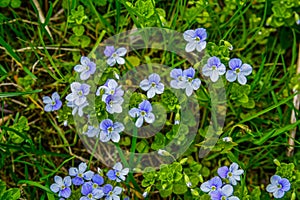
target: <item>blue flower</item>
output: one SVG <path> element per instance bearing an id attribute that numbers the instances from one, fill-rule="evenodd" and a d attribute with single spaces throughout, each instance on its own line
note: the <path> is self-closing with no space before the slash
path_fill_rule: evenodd
<path id="1" fill-rule="evenodd" d="M 106 46 L 105 50 L 104 51 L 105 56 L 108 57 L 107 62 L 107 63 L 109 66 L 113 66 L 117 63 L 121 65 L 124 64 L 125 64 L 125 59 L 121 57 L 124 56 L 127 52 L 126 48 L 123 47 L 119 48 L 115 51 L 115 50 L 114 46 Z"/>
<path id="2" fill-rule="evenodd" d="M 47 97 L 49 96 L 44 96 L 43 99 L 43 103 L 45 103 L 46 104 L 44 108 L 45 111 L 48 112 L 55 111 L 60 109 L 62 105 L 62 102 L 61 102 L 59 94 L 56 92 L 54 92 L 51 97 L 53 98 Z"/>
<path id="3" fill-rule="evenodd" d="M 88 57 L 82 56 L 80 61 L 81 63 L 81 65 L 76 65 L 74 68 L 75 71 L 81 73 L 80 75 L 80 79 L 83 80 L 87 80 L 91 75 L 95 73 L 96 69 L 96 64 L 94 62 L 90 61 L 90 59 Z"/>
<path id="4" fill-rule="evenodd" d="M 222 186 L 223 185 L 222 181 L 220 177 L 216 176 L 217 177 L 213 177 L 212 179 L 201 184 L 200 188 L 202 191 L 207 193 L 208 192 L 209 194 L 214 191 L 219 190 Z"/>
<path id="5" fill-rule="evenodd" d="M 87 167 L 87 164 L 83 162 L 81 164 L 80 162 L 78 169 L 74 167 L 71 167 L 69 170 L 69 175 L 75 177 L 72 180 L 73 184 L 79 186 L 77 185 L 81 185 L 85 182 L 83 181 L 86 180 L 90 181 L 92 178 L 94 174 L 94 172 L 90 171 L 86 171 Z"/>
<path id="6" fill-rule="evenodd" d="M 115 122 L 115 124 L 112 120 L 108 119 L 104 119 L 106 120 L 101 121 L 100 126 L 101 131 L 100 134 L 100 140 L 103 142 L 107 142 L 110 140 L 112 140 L 114 142 L 119 142 L 120 138 L 120 134 L 118 134 L 124 130 L 124 126 L 123 124 L 119 122 Z"/>
<path id="7" fill-rule="evenodd" d="M 67 95 L 66 98 L 69 102 L 74 102 L 75 105 L 80 106 L 85 103 L 87 99 L 86 96 L 87 95 L 89 94 L 90 89 L 90 85 L 84 83 L 82 84 L 78 82 L 75 82 L 71 83 L 71 89 L 72 93 Z"/>
<path id="8" fill-rule="evenodd" d="M 183 35 L 185 40 L 189 42 L 188 43 L 185 48 L 186 53 L 187 52 L 191 52 L 195 50 L 195 49 L 199 52 L 201 52 L 204 48 L 205 50 L 206 45 L 206 41 L 205 41 L 207 37 L 206 29 L 202 28 L 199 28 L 195 30 L 189 30 L 185 31 Z"/>
<path id="9" fill-rule="evenodd" d="M 96 188 L 95 190 L 93 187 L 93 183 L 91 182 L 86 182 L 88 183 L 84 183 L 81 189 L 81 192 L 84 196 L 79 199 L 82 200 L 94 200 L 102 198 L 104 196 L 104 192 L 100 189 Z"/>
<path id="10" fill-rule="evenodd" d="M 97 138 L 100 132 L 100 128 L 98 124 L 98 127 L 92 126 L 88 126 L 88 129 L 84 134 L 88 136 L 89 137 L 95 137 L 96 136 Z"/>
<path id="11" fill-rule="evenodd" d="M 129 168 L 124 168 L 123 170 L 123 167 L 121 163 L 119 162 L 114 165 L 113 170 L 109 170 L 107 173 L 107 177 L 111 180 L 115 180 L 117 182 L 125 181 L 126 177 L 125 177 L 129 172 Z"/>
<path id="12" fill-rule="evenodd" d="M 139 108 L 133 108 L 129 111 L 129 115 L 132 117 L 138 117 L 135 124 L 138 128 L 142 126 L 144 121 L 144 120 L 148 123 L 153 123 L 155 119 L 155 117 L 153 113 L 150 111 L 152 111 L 152 107 L 149 101 L 147 100 L 145 100 L 139 104 Z"/>
<path id="13" fill-rule="evenodd" d="M 157 94 L 162 94 L 164 90 L 164 86 L 161 82 L 160 84 L 160 76 L 158 74 L 154 73 L 150 75 L 149 75 L 148 79 L 143 79 L 145 80 L 141 81 L 140 86 L 142 90 L 147 91 L 147 97 L 150 98 L 154 97 L 156 93 Z"/>
<path id="14" fill-rule="evenodd" d="M 185 91 L 187 96 L 190 96 L 192 94 L 193 90 L 195 90 L 199 89 L 199 88 L 201 84 L 201 82 L 199 78 L 195 78 L 194 80 L 195 72 L 195 70 L 191 67 L 183 71 L 183 76 L 184 76 L 186 81 L 185 86 L 184 86 L 186 90 Z"/>
<path id="15" fill-rule="evenodd" d="M 124 100 L 122 97 L 113 95 L 110 95 L 106 97 L 105 101 L 106 105 L 106 109 L 110 114 L 117 113 L 121 113 L 122 111 L 122 104 Z"/>
<path id="16" fill-rule="evenodd" d="M 105 195 L 105 200 L 120 200 L 119 194 L 120 195 L 122 191 L 122 188 L 117 186 L 114 189 L 112 185 L 108 184 L 107 184 L 103 187 L 103 191 Z"/>
<path id="17" fill-rule="evenodd" d="M 79 106 L 74 103 L 74 101 L 71 101 L 67 103 L 67 106 L 73 108 L 72 113 L 72 115 L 75 115 L 78 111 L 78 114 L 81 118 L 83 115 L 83 108 L 89 105 L 87 101 L 82 104 Z"/>
<path id="18" fill-rule="evenodd" d="M 68 176 L 63 179 L 59 176 L 55 176 L 54 179 L 55 183 L 53 183 L 50 187 L 51 191 L 55 192 L 53 193 L 58 193 L 58 196 L 61 197 L 65 198 L 69 198 L 71 194 L 71 190 L 70 188 L 71 184 L 71 180 L 70 176 Z"/>
<path id="19" fill-rule="evenodd" d="M 117 96 L 122 97 L 124 95 L 124 91 L 120 88 L 122 87 L 121 85 L 119 86 L 117 82 L 113 79 L 108 79 L 104 85 L 99 87 L 96 93 L 97 96 L 100 96 L 100 90 L 103 89 L 104 89 L 104 94 L 102 96 L 102 101 L 106 102 L 105 101 L 108 96 Z"/>
<path id="20" fill-rule="evenodd" d="M 227 184 L 228 185 L 224 185 L 223 187 L 218 190 L 214 191 L 210 193 L 211 197 L 211 200 L 239 200 L 239 198 L 235 196 L 231 196 L 233 195 L 233 188 L 232 186 Z"/>
<path id="21" fill-rule="evenodd" d="M 250 75 L 252 71 L 252 67 L 248 64 L 242 64 L 242 62 L 241 60 L 237 58 L 234 58 L 229 61 L 229 66 L 231 69 L 226 72 L 226 78 L 229 82 L 233 82 L 237 79 L 239 83 L 243 85 L 246 84 L 247 81 L 246 76 Z"/>
<path id="22" fill-rule="evenodd" d="M 172 88 L 179 89 L 183 89 L 185 88 L 186 78 L 183 74 L 183 73 L 182 69 L 173 69 L 170 73 L 170 77 L 174 79 L 175 80 L 171 80 L 170 84 Z"/>
<path id="23" fill-rule="evenodd" d="M 285 178 L 281 178 L 281 177 L 277 175 L 273 175 L 270 180 L 271 182 L 272 183 L 268 185 L 266 189 L 269 193 L 273 193 L 274 197 L 277 198 L 282 198 L 284 196 L 285 192 L 289 191 L 290 189 L 291 184 L 290 184 L 289 180 Z"/>
<path id="24" fill-rule="evenodd" d="M 224 179 L 227 178 L 232 185 L 237 185 L 237 181 L 240 181 L 240 177 L 244 172 L 244 170 L 242 169 L 238 169 L 239 167 L 240 166 L 236 163 L 232 163 L 229 167 L 225 166 L 219 168 L 218 171 L 219 176 Z"/>
<path id="25" fill-rule="evenodd" d="M 210 76 L 210 79 L 214 82 L 216 82 L 219 78 L 220 75 L 224 75 L 226 71 L 226 68 L 224 64 L 222 64 L 219 58 L 214 56 L 215 57 L 210 57 L 207 62 L 207 64 L 205 64 L 202 70 L 203 75 L 206 76 Z"/>

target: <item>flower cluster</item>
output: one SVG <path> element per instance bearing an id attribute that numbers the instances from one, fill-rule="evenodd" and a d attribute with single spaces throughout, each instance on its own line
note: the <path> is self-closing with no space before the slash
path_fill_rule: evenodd
<path id="1" fill-rule="evenodd" d="M 233 192 L 234 192 L 233 186 L 237 185 L 237 181 L 240 181 L 240 176 L 244 173 L 244 169 L 239 169 L 239 167 L 237 163 L 232 163 L 229 167 L 225 166 L 219 168 L 218 171 L 218 175 L 220 176 L 216 176 L 209 180 L 201 184 L 200 189 L 204 192 L 208 193 L 210 195 L 211 199 L 212 200 L 221 200 L 225 199 L 232 200 L 239 200 L 239 198 L 235 196 L 233 196 Z M 224 181 L 221 180 L 223 179 Z"/>
<path id="2" fill-rule="evenodd" d="M 270 193 L 272 193 L 275 198 L 282 198 L 286 192 L 290 190 L 291 185 L 288 179 L 284 178 L 281 178 L 281 177 L 277 175 L 273 175 L 270 179 L 270 183 L 271 182 L 267 187 L 266 190 Z"/>
<path id="3" fill-rule="evenodd" d="M 98 169 L 98 173 L 94 173 L 93 171 L 87 169 L 87 164 L 83 162 L 79 164 L 78 168 L 72 166 L 69 170 L 69 176 L 67 176 L 63 179 L 59 176 L 54 177 L 54 182 L 50 187 L 51 191 L 57 194 L 60 199 L 61 200 L 69 198 L 72 194 L 71 185 L 77 186 L 81 187 L 80 191 L 82 196 L 79 200 L 94 200 L 102 198 L 108 200 L 115 200 L 120 199 L 119 195 L 120 196 L 123 190 L 122 188 L 115 185 L 121 182 L 126 180 L 126 177 L 129 172 L 129 168 L 123 168 L 122 164 L 119 162 L 114 165 L 113 169 L 108 171 L 106 175 L 108 179 L 105 185 L 104 175 L 102 170 Z"/>

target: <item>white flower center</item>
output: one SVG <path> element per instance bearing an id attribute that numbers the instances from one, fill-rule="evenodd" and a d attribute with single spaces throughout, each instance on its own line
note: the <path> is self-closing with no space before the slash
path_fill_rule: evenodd
<path id="1" fill-rule="evenodd" d="M 155 87 L 156 85 L 155 81 L 154 83 L 153 81 L 151 84 L 151 87 Z"/>
<path id="2" fill-rule="evenodd" d="M 114 57 L 117 57 L 117 55 L 118 54 L 114 53 L 113 52 L 112 57 L 116 58 Z"/>
<path id="3" fill-rule="evenodd" d="M 146 115 L 146 112 L 145 111 L 141 111 L 141 115 L 144 116 Z"/>
<path id="4" fill-rule="evenodd" d="M 200 42 L 201 40 L 198 36 L 197 38 L 196 36 L 195 41 Z"/>
<path id="5" fill-rule="evenodd" d="M 232 177 L 232 173 L 230 171 L 228 174 L 228 177 Z"/>
<path id="6" fill-rule="evenodd" d="M 212 70 L 216 70 L 218 68 L 215 66 L 216 65 L 212 66 Z"/>
<path id="7" fill-rule="evenodd" d="M 93 185 L 94 190 L 95 189 L 99 187 L 98 186 L 95 182 Z"/>
<path id="8" fill-rule="evenodd" d="M 51 104 L 54 105 L 55 105 L 55 101 L 52 101 Z"/>
<path id="9" fill-rule="evenodd" d="M 91 193 L 89 193 L 88 196 L 88 198 L 92 199 L 93 198 L 93 194 Z"/>
<path id="10" fill-rule="evenodd" d="M 281 189 L 283 187 L 281 186 L 283 185 L 279 184 L 278 183 L 277 188 Z"/>
<path id="11" fill-rule="evenodd" d="M 82 178 L 84 176 L 82 175 L 84 174 L 80 173 L 79 172 L 78 177 Z"/>
<path id="12" fill-rule="evenodd" d="M 115 129 L 113 127 L 109 127 L 107 130 L 110 132 L 111 132 Z"/>
<path id="13" fill-rule="evenodd" d="M 215 191 L 216 189 L 215 185 L 214 187 L 213 185 L 211 188 L 212 191 Z"/>
<path id="14" fill-rule="evenodd" d="M 236 70 L 237 75 L 239 72 L 240 74 L 240 69 L 238 67 Z"/>
<path id="15" fill-rule="evenodd" d="M 62 185 L 61 188 L 61 190 L 64 190 L 66 188 L 65 185 Z"/>
<path id="16" fill-rule="evenodd" d="M 226 196 L 222 196 L 221 199 L 222 200 L 226 200 L 228 198 Z"/>

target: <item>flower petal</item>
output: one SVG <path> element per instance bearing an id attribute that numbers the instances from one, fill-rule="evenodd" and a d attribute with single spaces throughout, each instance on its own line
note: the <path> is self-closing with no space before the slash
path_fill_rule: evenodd
<path id="1" fill-rule="evenodd" d="M 170 77 L 174 79 L 178 79 L 176 78 L 183 75 L 182 72 L 183 74 L 182 69 L 173 69 L 170 73 Z"/>
<path id="2" fill-rule="evenodd" d="M 79 72 L 84 72 L 82 71 L 86 70 L 86 66 L 80 65 L 76 65 L 74 68 L 75 71 L 81 73 Z"/>
<path id="3" fill-rule="evenodd" d="M 71 177 L 70 176 L 66 176 L 63 180 L 65 186 L 70 187 L 72 183 L 71 182 Z"/>
<path id="4" fill-rule="evenodd" d="M 114 66 L 116 63 L 116 59 L 112 57 L 109 57 L 107 60 L 107 64 L 110 66 Z"/>
<path id="5" fill-rule="evenodd" d="M 156 93 L 156 89 L 152 87 L 147 91 L 147 98 L 149 99 L 154 97 Z"/>
<path id="6" fill-rule="evenodd" d="M 59 197 L 60 196 L 64 198 L 69 198 L 71 194 L 71 189 L 68 187 L 64 188 L 66 189 L 60 191 L 59 193 Z"/>
<path id="7" fill-rule="evenodd" d="M 216 82 L 219 78 L 219 72 L 217 70 L 213 70 L 210 76 L 210 77 L 212 81 L 212 82 Z"/>
<path id="8" fill-rule="evenodd" d="M 85 171 L 87 168 L 87 164 L 85 162 L 81 162 L 79 165 L 78 170 L 79 168 L 79 173 L 81 173 L 85 172 Z"/>
<path id="9" fill-rule="evenodd" d="M 155 73 L 154 73 L 150 75 L 149 75 L 148 79 L 149 77 L 149 81 L 150 83 L 155 82 L 157 85 L 160 81 L 161 80 L 159 75 Z"/>
<path id="10" fill-rule="evenodd" d="M 242 85 L 245 85 L 247 82 L 247 80 L 245 76 L 241 73 L 239 73 L 237 77 L 238 78 L 238 82 Z"/>
<path id="11" fill-rule="evenodd" d="M 153 123 L 155 119 L 155 115 L 152 113 L 148 113 L 144 118 L 147 123 Z"/>
<path id="12" fill-rule="evenodd" d="M 199 88 L 201 84 L 201 80 L 198 78 L 194 79 L 192 82 L 192 86 L 193 90 L 195 90 L 199 89 Z"/>
<path id="13" fill-rule="evenodd" d="M 104 142 L 108 142 L 110 139 L 110 134 L 107 133 L 103 131 L 101 131 L 100 134 L 100 141 Z"/>
<path id="14" fill-rule="evenodd" d="M 134 118 L 139 116 L 140 114 L 140 110 L 137 108 L 132 108 L 132 109 L 128 111 L 130 112 L 128 112 L 130 116 Z"/>
<path id="15" fill-rule="evenodd" d="M 144 120 L 142 116 L 141 116 L 137 119 L 136 124 L 135 122 L 136 127 L 140 128 L 143 124 Z"/>
<path id="16" fill-rule="evenodd" d="M 204 49 L 205 49 L 206 45 L 206 41 L 204 41 L 199 43 L 196 45 L 196 49 L 199 53 L 200 52 Z"/>
<path id="17" fill-rule="evenodd" d="M 83 175 L 84 179 L 89 181 L 90 180 L 91 180 L 94 174 L 94 172 L 89 170 L 90 171 L 85 172 Z"/>
<path id="18" fill-rule="evenodd" d="M 233 70 L 228 70 L 226 73 L 226 79 L 230 82 L 234 82 L 236 80 L 237 76 L 234 72 Z"/>
<path id="19" fill-rule="evenodd" d="M 183 33 L 184 40 L 189 41 L 187 42 L 194 41 L 195 31 L 193 30 L 188 30 Z"/>
<path id="20" fill-rule="evenodd" d="M 271 184 L 276 185 L 279 183 L 277 182 L 281 180 L 281 177 L 277 175 L 273 175 L 270 180 Z"/>
<path id="21" fill-rule="evenodd" d="M 202 183 L 200 187 L 200 188 L 203 192 L 207 192 L 206 193 L 211 191 L 211 186 L 209 182 L 210 181 L 205 181 L 207 182 Z"/>
<path id="22" fill-rule="evenodd" d="M 120 140 L 120 135 L 118 133 L 114 132 L 112 132 L 111 136 L 111 140 L 116 143 L 118 143 Z"/>
<path id="23" fill-rule="evenodd" d="M 52 99 L 55 100 L 53 101 L 60 100 L 60 97 L 58 93 L 56 92 L 55 91 L 52 95 Z"/>
<path id="24" fill-rule="evenodd" d="M 203 68 L 202 67 L 202 72 L 204 76 L 211 76 L 212 72 L 213 72 L 212 68 L 207 65 L 209 64 L 205 64 Z"/>
<path id="25" fill-rule="evenodd" d="M 285 192 L 281 190 L 278 190 L 273 193 L 273 194 L 275 198 L 282 198 L 283 197 Z"/>
<path id="26" fill-rule="evenodd" d="M 270 193 L 272 193 L 276 191 L 277 189 L 278 191 L 278 189 L 277 185 L 270 184 L 266 187 L 266 191 Z"/>
<path id="27" fill-rule="evenodd" d="M 186 46 L 185 49 L 186 52 L 191 52 L 195 50 L 197 43 L 194 41 L 189 42 Z"/>
<path id="28" fill-rule="evenodd" d="M 234 58 L 230 60 L 229 63 L 229 67 L 233 70 L 237 69 L 235 68 L 240 68 L 242 64 L 242 61 L 241 60 L 237 58 Z"/>
<path id="29" fill-rule="evenodd" d="M 283 178 L 277 182 L 282 185 L 282 186 L 281 190 L 286 191 L 290 190 L 290 187 L 291 185 L 288 179 L 284 178 Z"/>
<path id="30" fill-rule="evenodd" d="M 224 179 L 225 177 L 226 179 L 229 170 L 227 166 L 222 166 L 224 167 L 220 167 L 217 171 L 219 176 Z"/>
<path id="31" fill-rule="evenodd" d="M 52 103 L 52 99 L 48 96 L 44 96 L 43 99 L 43 103 L 46 104 L 51 104 Z"/>
<path id="32" fill-rule="evenodd" d="M 51 104 L 47 104 L 44 108 L 45 113 L 46 112 L 50 112 L 53 111 L 52 105 Z"/>
<path id="33" fill-rule="evenodd" d="M 80 79 L 83 80 L 87 80 L 90 76 L 91 75 L 89 71 L 85 71 L 80 74 Z"/>
<path id="34" fill-rule="evenodd" d="M 116 50 L 116 52 L 119 56 L 123 56 L 127 53 L 127 49 L 123 47 L 119 48 Z"/>
<path id="35" fill-rule="evenodd" d="M 115 122 L 113 126 L 115 131 L 118 133 L 122 132 L 125 128 L 123 124 L 119 122 Z"/>
<path id="36" fill-rule="evenodd" d="M 230 185 L 228 184 L 224 186 L 221 188 L 222 193 L 223 193 L 228 197 L 232 195 L 233 193 L 233 187 Z"/>
<path id="37" fill-rule="evenodd" d="M 117 57 L 116 59 L 117 63 L 121 65 L 125 64 L 125 59 L 121 57 Z"/>
<path id="38" fill-rule="evenodd" d="M 193 87 L 189 84 L 186 88 L 186 90 L 185 91 L 187 96 L 191 96 L 193 91 Z"/>
<path id="39" fill-rule="evenodd" d="M 58 183 L 54 183 L 50 186 L 50 190 L 55 193 L 57 193 L 60 189 L 60 185 L 56 184 Z"/>
<path id="40" fill-rule="evenodd" d="M 252 71 L 252 67 L 248 64 L 244 64 L 242 65 L 240 71 L 241 69 L 241 73 L 242 73 L 246 76 L 251 74 Z"/>
<path id="41" fill-rule="evenodd" d="M 117 195 L 121 194 L 122 190 L 122 188 L 117 186 L 113 189 L 113 193 Z"/>
<path id="42" fill-rule="evenodd" d="M 139 86 L 140 86 L 142 90 L 147 91 L 150 89 L 151 85 L 149 82 L 149 80 L 145 79 L 142 81 L 141 81 Z"/>

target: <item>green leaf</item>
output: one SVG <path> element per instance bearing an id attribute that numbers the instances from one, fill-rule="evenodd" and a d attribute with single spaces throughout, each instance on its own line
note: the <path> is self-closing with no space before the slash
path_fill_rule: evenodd
<path id="1" fill-rule="evenodd" d="M 188 191 L 186 190 L 188 189 L 186 185 L 185 183 L 184 185 L 184 180 L 182 180 L 181 183 L 179 183 L 173 184 L 173 193 L 176 194 L 183 194 Z"/>
<path id="2" fill-rule="evenodd" d="M 143 139 L 142 141 L 138 142 L 136 146 L 136 150 L 140 153 L 147 153 L 149 150 L 149 145 L 147 141 L 148 140 Z"/>
<path id="3" fill-rule="evenodd" d="M 251 97 L 248 101 L 248 102 L 242 104 L 242 105 L 244 108 L 253 109 L 255 106 L 255 102 Z"/>
<path id="4" fill-rule="evenodd" d="M 3 195 L 6 189 L 6 183 L 4 181 L 0 180 L 0 197 Z"/>
<path id="5" fill-rule="evenodd" d="M 0 0 L 0 7 L 7 7 L 9 5 L 10 1 L 11 0 Z"/>
<path id="6" fill-rule="evenodd" d="M 16 200 L 20 198 L 20 192 L 19 188 L 12 188 L 10 189 L 5 192 L 4 193 L 1 198 L 1 200 Z"/>
<path id="7" fill-rule="evenodd" d="M 72 29 L 76 36 L 82 36 L 85 30 L 84 26 L 80 25 L 81 26 L 76 26 L 72 28 Z"/>
<path id="8" fill-rule="evenodd" d="M 23 96 L 21 95 L 31 94 L 38 93 L 42 91 L 42 89 L 38 89 L 40 90 L 36 90 L 24 92 L 8 92 L 0 93 L 0 98 L 8 97 Z"/>
<path id="9" fill-rule="evenodd" d="M 172 188 L 168 189 L 170 188 L 166 189 L 160 189 L 159 192 L 162 198 L 163 197 L 164 198 L 170 196 L 172 193 Z"/>
<path id="10" fill-rule="evenodd" d="M 157 133 L 154 138 L 154 140 L 152 144 L 151 143 L 151 148 L 154 150 L 162 149 L 165 145 L 165 136 L 161 133 Z"/>
<path id="11" fill-rule="evenodd" d="M 84 48 L 86 47 L 90 44 L 91 40 L 88 36 L 84 35 L 82 36 L 81 37 L 81 47 Z"/>
<path id="12" fill-rule="evenodd" d="M 22 2 L 20 1 L 22 0 L 11 0 L 11 4 L 10 4 L 12 8 L 19 8 L 20 7 Z"/>

